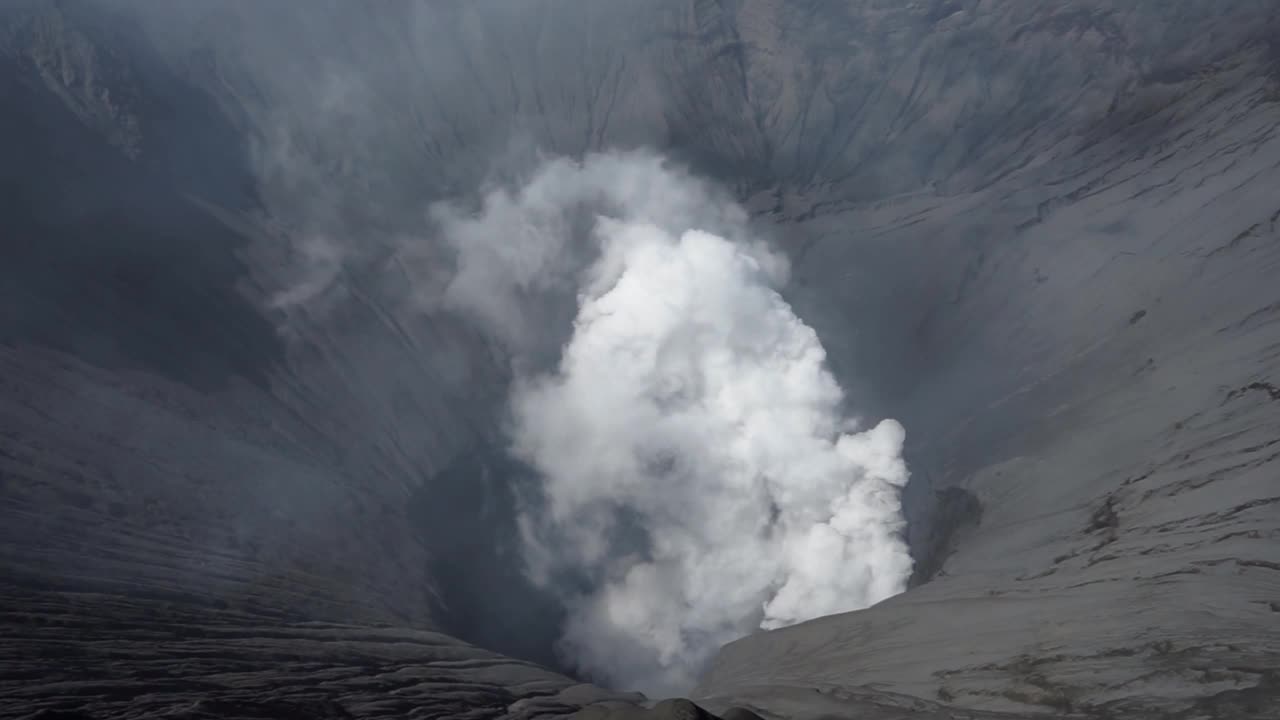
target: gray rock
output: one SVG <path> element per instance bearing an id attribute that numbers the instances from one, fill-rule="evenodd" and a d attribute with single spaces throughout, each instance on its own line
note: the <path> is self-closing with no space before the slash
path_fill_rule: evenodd
<path id="1" fill-rule="evenodd" d="M 1280 418 L 1280 314 L 1278 6 L 1269 0 L 843 3 L 780 0 L 422 4 L 228 4 L 12 0 L 0 6 L 0 247 L 0 715 L 54 717 L 620 717 L 684 712 L 767 718 L 1275 717 L 1280 695 L 1280 491 L 1274 479 Z M 496 551 L 512 538 L 511 471 L 492 458 L 509 373 L 499 353 L 467 325 L 440 313 L 405 312 L 412 288 L 396 283 L 395 239 L 423 232 L 426 204 L 527 168 L 532 147 L 559 153 L 654 144 L 731 188 L 794 259 L 789 299 L 819 332 L 855 408 L 902 419 L 909 433 L 911 540 L 918 567 L 911 591 L 871 608 L 745 638 L 724 648 L 685 703 L 652 704 L 544 669 L 558 611 L 534 597 L 518 617 L 510 599 L 526 592 Z M 272 302 L 292 282 L 303 241 L 324 234 L 360 237 L 306 307 Z M 488 571 L 459 579 L 481 557 Z"/>
<path id="2" fill-rule="evenodd" d="M 667 699 L 656 703 L 649 707 L 631 703 L 607 703 L 590 706 L 573 715 L 574 720 L 718 720 L 715 716 L 688 699 Z M 735 720 L 747 720 L 738 716 Z"/>

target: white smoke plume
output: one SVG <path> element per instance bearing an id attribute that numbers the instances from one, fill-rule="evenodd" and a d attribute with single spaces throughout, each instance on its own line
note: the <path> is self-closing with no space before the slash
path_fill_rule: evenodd
<path id="1" fill-rule="evenodd" d="M 561 644 L 570 659 L 596 678 L 658 695 L 685 691 L 717 648 L 758 628 L 769 629 L 872 604 L 903 590 L 912 565 L 904 541 L 899 493 L 909 474 L 901 457 L 904 429 L 892 419 L 864 429 L 842 415 L 843 393 L 825 365 L 825 352 L 815 332 L 798 318 L 777 290 L 786 279 L 786 262 L 750 237 L 743 211 L 710 188 L 650 154 L 603 154 L 579 162 L 553 161 L 517 191 L 492 191 L 477 216 L 442 207 L 435 213 L 459 255 L 459 272 L 445 294 L 454 305 L 474 313 L 516 350 L 532 328 L 521 297 L 560 286 L 576 291 L 576 317 L 556 368 L 519 378 L 511 396 L 511 451 L 541 474 L 543 498 L 529 505 L 523 519 L 530 572 L 542 582 L 569 588 L 571 617 Z M 573 216 L 585 207 L 594 212 L 585 236 L 575 238 Z"/>

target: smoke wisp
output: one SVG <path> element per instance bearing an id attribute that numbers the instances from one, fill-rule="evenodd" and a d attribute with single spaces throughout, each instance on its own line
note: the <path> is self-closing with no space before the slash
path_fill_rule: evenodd
<path id="1" fill-rule="evenodd" d="M 890 419 L 868 428 L 845 416 L 841 389 L 827 368 L 822 343 L 778 293 L 787 275 L 786 260 L 752 237 L 744 211 L 715 190 L 651 154 L 611 153 L 588 156 L 582 163 L 552 160 L 519 188 L 491 190 L 477 214 L 440 206 L 433 212 L 458 257 L 457 273 L 443 295 L 446 302 L 480 320 L 520 358 L 534 334 L 547 332 L 530 299 L 563 292 L 569 299 L 568 334 L 556 360 L 542 367 L 520 363 L 510 400 L 510 451 L 542 475 L 541 497 L 528 499 L 521 518 L 529 571 L 536 580 L 564 592 L 571 616 L 560 645 L 571 661 L 595 678 L 651 693 L 681 693 L 717 648 L 758 628 L 768 629 L 867 606 L 903 590 L 910 571 L 899 494 L 909 475 L 902 459 L 903 428 Z"/>

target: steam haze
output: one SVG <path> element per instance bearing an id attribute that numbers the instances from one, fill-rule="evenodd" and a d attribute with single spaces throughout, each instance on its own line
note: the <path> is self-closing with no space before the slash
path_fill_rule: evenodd
<path id="1" fill-rule="evenodd" d="M 0 0 L 0 226 L 0 638 L 0 718 L 683 718 L 1280 718 L 1280 198 L 1280 1 L 924 0 L 914 1 L 352 0 Z"/>
<path id="2" fill-rule="evenodd" d="M 721 645 L 758 630 L 865 607 L 903 590 L 911 569 L 899 494 L 909 475 L 901 457 L 904 429 L 894 421 L 862 423 L 828 368 L 818 335 L 779 294 L 788 281 L 788 261 L 752 229 L 748 215 L 730 193 L 647 151 L 588 152 L 582 160 L 535 156 L 544 147 L 582 158 L 582 135 L 592 147 L 628 147 L 670 141 L 669 104 L 683 96 L 622 62 L 583 68 L 580 53 L 550 49 L 634 41 L 634 19 L 625 3 L 590 4 L 590 9 L 477 3 L 464 10 L 409 3 L 357 11 L 333 2 L 305 17 L 279 9 L 127 2 L 162 51 L 184 58 L 192 47 L 237 60 L 255 69 L 242 111 L 254 126 L 248 161 L 272 222 L 254 250 L 262 301 L 278 332 L 296 343 L 301 355 L 316 331 L 360 356 L 350 363 L 388 395 L 368 404 L 381 428 L 380 406 L 393 406 L 424 382 L 417 363 L 398 371 L 347 305 L 378 305 L 385 314 L 372 321 L 410 335 L 415 315 L 431 332 L 411 343 L 460 388 L 471 382 L 471 364 L 493 358 L 436 340 L 441 315 L 458 315 L 482 330 L 509 368 L 503 437 L 507 453 L 534 469 L 537 490 L 523 494 L 518 520 L 525 571 L 568 611 L 557 651 L 589 677 L 655 695 L 686 693 Z M 473 67 L 467 50 L 475 40 L 444 28 L 483 28 L 486 43 L 525 53 L 543 77 L 583 72 L 587 84 L 623 83 L 633 90 L 606 114 L 612 124 L 607 138 L 575 107 L 533 123 L 518 108 L 543 107 L 539 90 L 489 127 L 485 67 Z M 435 443 L 424 426 L 391 425 L 400 441 L 426 468 L 458 450 Z M 467 387 L 468 407 L 487 425 L 492 407 L 484 388 Z M 423 119 L 451 130 L 449 143 L 419 143 Z M 511 177 L 513 166 L 533 170 L 510 182 L 478 186 L 478 177 Z M 390 29 L 409 28 L 414 41 L 384 43 Z M 540 30 L 530 35 L 526 19 L 537 16 Z M 430 207 L 425 228 L 422 204 L 445 197 Z M 339 385 L 348 376 L 316 376 Z M 505 70 L 490 79 L 506 88 Z M 458 558 L 482 565 L 488 556 Z"/>
<path id="3" fill-rule="evenodd" d="M 892 419 L 867 428 L 844 415 L 842 390 L 828 370 L 822 343 L 777 291 L 786 281 L 786 261 L 750 235 L 744 211 L 706 185 L 648 153 L 590 155 L 583 163 L 552 160 L 520 188 L 492 190 L 475 216 L 444 205 L 434 212 L 458 257 L 458 272 L 445 292 L 446 302 L 478 319 L 512 349 L 518 370 L 510 401 L 510 451 L 541 474 L 541 497 L 527 498 L 521 520 L 529 571 L 535 580 L 565 594 L 570 616 L 560 645 L 568 660 L 595 678 L 656 694 L 685 691 L 718 647 L 758 628 L 774 628 L 875 603 L 902 590 L 911 569 L 898 494 L 909 474 L 901 457 L 904 429 Z M 571 333 L 555 366 L 537 370 L 519 358 L 540 328 L 529 324 L 529 300 L 570 289 L 576 297 Z M 584 212 L 590 217 L 584 233 L 577 224 Z"/>

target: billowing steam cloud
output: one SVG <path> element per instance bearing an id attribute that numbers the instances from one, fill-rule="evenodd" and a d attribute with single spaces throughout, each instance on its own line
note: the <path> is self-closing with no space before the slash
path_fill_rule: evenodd
<path id="1" fill-rule="evenodd" d="M 609 154 L 550 163 L 518 191 L 492 191 L 477 216 L 442 207 L 435 213 L 459 256 L 459 272 L 445 294 L 449 302 L 483 319 L 518 355 L 531 333 L 545 332 L 528 313 L 527 298 L 568 288 L 577 298 L 571 333 L 555 365 L 520 376 L 511 395 L 511 449 L 543 476 L 543 496 L 530 502 L 523 519 L 530 570 L 542 582 L 568 588 L 571 618 L 561 644 L 571 659 L 598 678 L 655 693 L 680 692 L 718 647 L 757 628 L 772 628 L 872 604 L 902 590 L 911 564 L 901 533 L 899 490 L 908 477 L 901 455 L 903 428 L 891 419 L 864 429 L 842 416 L 842 392 L 828 370 L 819 337 L 797 317 L 776 289 L 786 278 L 786 262 L 749 238 L 744 212 L 706 186 L 647 154 Z"/>

